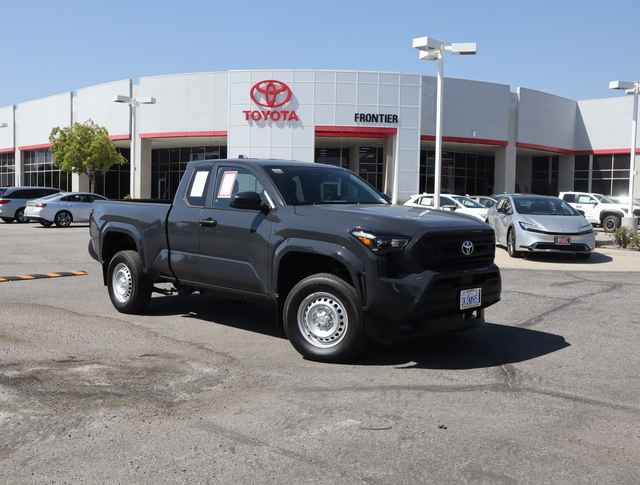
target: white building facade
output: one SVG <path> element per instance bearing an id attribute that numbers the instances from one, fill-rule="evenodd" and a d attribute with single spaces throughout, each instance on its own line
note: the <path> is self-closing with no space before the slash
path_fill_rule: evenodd
<path id="1" fill-rule="evenodd" d="M 0 108 L 0 146 L 0 186 L 24 185 L 51 186 L 67 190 L 87 190 L 86 177 L 61 173 L 51 158 L 48 139 L 51 128 L 91 120 L 107 128 L 118 149 L 131 162 L 98 176 L 96 190 L 112 198 L 171 198 L 188 160 L 243 157 L 290 159 L 339 165 L 357 173 L 381 191 L 402 200 L 419 191 L 433 191 L 435 115 L 435 77 L 387 72 L 310 70 L 235 70 L 219 72 L 169 75 L 122 80 Z M 548 194 L 575 189 L 625 197 L 628 191 L 631 99 L 627 97 L 577 101 L 537 91 L 493 83 L 447 78 L 444 85 L 444 135 L 442 191 L 466 194 L 486 194 L 515 191 Z M 134 109 L 112 101 L 115 95 L 155 98 L 155 104 L 143 104 Z"/>

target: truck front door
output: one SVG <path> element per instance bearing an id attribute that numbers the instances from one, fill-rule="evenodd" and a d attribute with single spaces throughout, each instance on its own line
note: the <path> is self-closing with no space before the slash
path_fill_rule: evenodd
<path id="1" fill-rule="evenodd" d="M 268 215 L 258 210 L 239 209 L 231 207 L 231 202 L 234 195 L 241 192 L 256 192 L 262 196 L 264 189 L 255 173 L 244 167 L 227 164 L 218 167 L 212 191 L 206 208 L 202 209 L 199 237 L 199 250 L 201 254 L 200 280 L 207 285 L 262 294 L 266 294 L 270 271 L 268 248 L 272 225 Z"/>

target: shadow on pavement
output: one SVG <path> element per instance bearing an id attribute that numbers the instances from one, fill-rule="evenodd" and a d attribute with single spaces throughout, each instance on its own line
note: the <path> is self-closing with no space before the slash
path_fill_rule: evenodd
<path id="1" fill-rule="evenodd" d="M 469 331 L 434 337 L 416 338 L 409 341 L 399 341 L 391 345 L 373 344 L 357 364 L 362 365 L 396 365 L 405 368 L 446 369 L 457 370 L 491 367 L 521 362 L 539 357 L 565 348 L 570 345 L 562 336 L 536 330 L 492 323 L 488 323 Z M 281 326 L 278 322 L 276 312 L 268 305 L 260 305 L 252 302 L 224 300 L 216 298 L 195 295 L 191 296 L 175 296 L 154 298 L 149 315 L 178 315 L 184 318 L 191 318 L 278 338 L 284 338 Z"/>
<path id="2" fill-rule="evenodd" d="M 368 353 L 361 364 L 378 365 L 401 365 L 405 368 L 446 369 L 453 370 L 484 368 L 527 361 L 565 348 L 570 345 L 562 336 L 536 330 L 492 323 L 486 323 L 479 327 L 468 331 L 427 338 L 421 338 L 403 342 L 398 342 L 391 346 L 375 345 Z"/>

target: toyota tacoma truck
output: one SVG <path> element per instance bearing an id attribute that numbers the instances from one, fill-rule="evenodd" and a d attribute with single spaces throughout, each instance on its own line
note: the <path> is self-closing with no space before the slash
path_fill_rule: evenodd
<path id="1" fill-rule="evenodd" d="M 189 162 L 173 202 L 139 201 L 102 203 L 91 213 L 89 253 L 102 265 L 103 277 L 112 303 L 120 313 L 144 313 L 153 291 L 166 292 L 158 283 L 170 283 L 178 293 L 225 293 L 273 303 L 289 341 L 305 358 L 323 361 L 343 361 L 355 359 L 371 338 L 387 341 L 416 333 L 431 334 L 468 329 L 484 322 L 484 309 L 500 300 L 501 276 L 494 263 L 495 243 L 493 230 L 483 222 L 469 216 L 435 210 L 392 205 L 368 183 L 347 170 L 333 166 L 294 161 L 236 159 Z"/>

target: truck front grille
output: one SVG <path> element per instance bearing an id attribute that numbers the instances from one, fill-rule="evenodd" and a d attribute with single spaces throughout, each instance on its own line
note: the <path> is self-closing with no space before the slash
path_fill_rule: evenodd
<path id="1" fill-rule="evenodd" d="M 414 247 L 414 254 L 425 270 L 447 270 L 468 269 L 488 266 L 493 262 L 495 254 L 495 237 L 493 231 L 480 230 L 474 231 L 447 232 L 446 234 L 426 234 Z M 473 250 L 470 255 L 463 252 L 463 244 L 469 240 L 473 245 Z"/>

